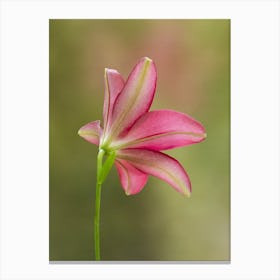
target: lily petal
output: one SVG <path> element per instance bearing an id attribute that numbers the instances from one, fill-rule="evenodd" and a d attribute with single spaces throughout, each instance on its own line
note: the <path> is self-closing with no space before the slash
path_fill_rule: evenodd
<path id="1" fill-rule="evenodd" d="M 80 128 L 78 132 L 78 135 L 85 139 L 87 141 L 93 144 L 98 145 L 99 145 L 99 140 L 102 133 L 102 129 L 100 126 L 100 121 L 98 120 L 89 123 Z"/>
<path id="2" fill-rule="evenodd" d="M 125 149 L 117 151 L 117 157 L 126 161 L 130 163 L 138 169 L 143 172 L 152 175 L 161 179 L 165 181 L 171 185 L 175 190 L 187 196 L 190 196 L 191 190 L 191 183 L 189 178 L 187 174 L 184 169 L 177 160 L 167 155 L 160 152 L 148 150 L 140 149 Z"/>
<path id="3" fill-rule="evenodd" d="M 156 86 L 156 81 L 157 77 L 155 65 L 153 61 L 146 57 L 141 59 L 131 72 L 121 92 L 118 96 L 115 102 L 112 115 L 112 126 L 110 127 L 109 136 L 104 142 L 109 142 L 121 133 L 125 131 L 144 113 L 148 111 L 150 107 L 153 100 L 154 95 Z"/>
<path id="4" fill-rule="evenodd" d="M 206 135 L 204 127 L 197 121 L 185 114 L 170 110 L 159 110 L 146 113 L 136 121 L 127 134 L 118 141 L 113 144 L 117 149 L 124 148 L 143 148 L 151 150 L 157 150 L 157 151 L 170 149 L 200 142 L 205 139 Z"/>
<path id="5" fill-rule="evenodd" d="M 118 71 L 111 69 L 105 68 L 104 80 L 105 84 L 105 93 L 104 100 L 103 113 L 104 127 L 104 131 L 106 134 L 107 127 L 110 126 L 112 114 L 113 106 L 116 99 L 118 95 L 121 91 L 124 85 L 124 80 Z"/>
<path id="6" fill-rule="evenodd" d="M 147 181 L 148 177 L 148 175 L 142 172 L 127 162 L 128 161 L 118 159 L 115 162 L 121 182 L 122 186 L 124 190 L 127 195 L 131 195 L 139 193 L 143 188 Z"/>

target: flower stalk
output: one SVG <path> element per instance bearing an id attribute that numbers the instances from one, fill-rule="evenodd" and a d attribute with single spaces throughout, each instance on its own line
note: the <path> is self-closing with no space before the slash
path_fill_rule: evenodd
<path id="1" fill-rule="evenodd" d="M 108 174 L 114 163 L 115 157 L 115 152 L 111 152 L 107 153 L 104 149 L 100 148 L 98 153 L 97 160 L 97 171 L 96 192 L 95 207 L 94 226 L 95 254 L 95 258 L 96 260 L 100 260 L 100 217 L 101 195 L 101 187 Z M 103 165 L 103 161 L 104 155 L 108 156 Z"/>
<path id="2" fill-rule="evenodd" d="M 104 153 L 105 153 L 103 149 L 100 149 L 97 158 L 97 175 L 96 190 L 95 207 L 94 226 L 94 230 L 95 250 L 95 258 L 96 260 L 100 260 L 100 214 L 101 194 L 101 186 L 102 184 L 101 180 L 102 168 L 102 164 Z"/>

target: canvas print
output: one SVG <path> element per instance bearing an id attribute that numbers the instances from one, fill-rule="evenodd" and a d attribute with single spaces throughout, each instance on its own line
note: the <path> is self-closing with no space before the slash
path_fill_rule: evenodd
<path id="1" fill-rule="evenodd" d="M 197 261 L 230 261 L 230 20 L 225 19 L 213 20 L 70 20 L 53 19 L 49 21 L 50 79 L 50 148 L 49 261 L 162 261 L 166 262 Z"/>

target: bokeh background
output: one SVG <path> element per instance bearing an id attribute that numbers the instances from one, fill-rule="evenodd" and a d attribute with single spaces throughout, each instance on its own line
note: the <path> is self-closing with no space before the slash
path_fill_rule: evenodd
<path id="1" fill-rule="evenodd" d="M 207 140 L 199 144 L 168 151 L 169 155 L 176 157 L 186 169 L 192 181 L 193 191 L 191 198 L 184 197 L 175 191 L 164 181 L 151 177 L 142 192 L 134 196 L 126 196 L 121 187 L 116 169 L 113 168 L 102 187 L 101 216 L 101 260 L 143 261 L 230 261 L 230 20 L 50 20 L 49 24 L 50 30 L 50 146 L 49 257 L 50 261 L 67 260 L 85 261 L 94 260 L 93 217 L 94 213 L 97 147 L 85 141 L 76 134 L 81 126 L 102 116 L 104 90 L 103 77 L 105 67 L 117 69 L 126 78 L 134 65 L 143 55 L 153 59 L 157 65 L 158 77 L 157 89 L 152 109 L 161 109 L 166 108 L 187 113 L 203 123 L 207 131 Z"/>

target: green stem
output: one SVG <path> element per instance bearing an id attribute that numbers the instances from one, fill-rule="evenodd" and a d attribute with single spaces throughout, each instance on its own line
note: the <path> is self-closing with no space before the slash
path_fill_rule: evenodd
<path id="1" fill-rule="evenodd" d="M 95 248 L 95 258 L 96 260 L 100 260 L 100 214 L 101 194 L 101 186 L 104 181 L 106 178 L 110 170 L 111 169 L 115 159 L 115 152 L 107 152 L 107 153 L 101 148 L 100 147 L 97 159 L 97 173 L 96 192 L 95 213 L 94 222 L 94 226 Z M 107 158 L 103 165 L 103 158 L 105 154 L 106 153 Z"/>
<path id="2" fill-rule="evenodd" d="M 100 212 L 101 192 L 101 187 L 102 181 L 101 183 L 102 166 L 102 162 L 105 151 L 102 149 L 100 149 L 98 154 L 97 161 L 97 175 L 96 192 L 96 196 L 94 224 L 95 244 L 95 258 L 96 260 L 100 260 Z"/>

